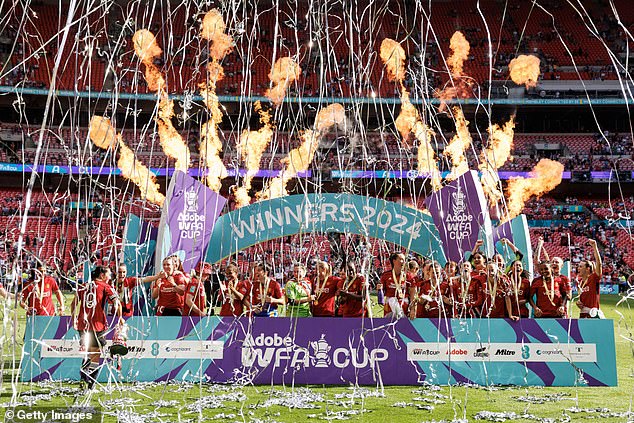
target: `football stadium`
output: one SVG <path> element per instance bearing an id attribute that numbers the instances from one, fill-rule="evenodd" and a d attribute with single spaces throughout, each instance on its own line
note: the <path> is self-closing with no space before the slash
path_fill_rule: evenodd
<path id="1" fill-rule="evenodd" d="M 577 421 L 634 422 L 634 129 L 631 109 L 634 104 L 634 9 L 628 0 L 330 0 L 160 1 L 16 0 L 0 5 L 0 401 L 4 422 L 281 422 L 345 420 L 361 422 L 568 422 Z"/>

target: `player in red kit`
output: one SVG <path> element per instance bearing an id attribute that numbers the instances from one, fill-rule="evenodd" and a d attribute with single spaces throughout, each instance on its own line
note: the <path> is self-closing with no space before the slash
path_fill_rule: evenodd
<path id="1" fill-rule="evenodd" d="M 20 305 L 26 310 L 28 315 L 53 316 L 57 314 L 62 316 L 64 309 L 64 299 L 62 294 L 55 279 L 46 274 L 46 265 L 40 264 L 36 269 L 32 269 L 28 283 L 21 292 Z M 58 304 L 56 313 L 52 298 L 55 294 Z"/>
<path id="2" fill-rule="evenodd" d="M 477 315 L 484 301 L 483 279 L 479 273 L 474 273 L 470 262 L 466 261 L 461 264 L 459 275 L 453 281 L 450 289 L 453 306 L 453 316 L 458 318 L 480 317 Z"/>
<path id="3" fill-rule="evenodd" d="M 481 317 L 496 318 L 501 318 L 508 316 L 514 320 L 519 320 L 518 316 L 513 315 L 511 301 L 508 295 L 509 285 L 507 277 L 501 272 L 498 263 L 492 262 L 487 265 L 487 272 L 484 284 L 484 293 L 485 299 L 482 308 Z"/>
<path id="4" fill-rule="evenodd" d="M 172 257 L 168 257 L 163 260 L 163 270 L 159 275 L 159 279 L 152 284 L 151 292 L 153 298 L 157 300 L 156 307 L 156 316 L 181 316 L 183 309 L 185 288 L 188 281 L 185 275 L 176 268 L 177 264 Z"/>
<path id="5" fill-rule="evenodd" d="M 529 318 L 529 311 L 527 305 L 529 303 L 530 287 L 530 282 L 528 279 L 521 260 L 515 260 L 512 264 L 508 275 L 509 279 L 508 295 L 510 299 L 512 308 L 513 315 L 523 318 Z"/>
<path id="6" fill-rule="evenodd" d="M 586 260 L 580 262 L 578 266 L 577 277 L 578 290 L 579 294 L 579 300 L 575 303 L 580 310 L 580 318 L 589 318 L 602 317 L 603 315 L 600 309 L 600 296 L 599 292 L 600 286 L 600 281 L 602 274 L 602 262 L 596 241 L 592 239 L 588 239 L 588 244 L 593 249 L 593 253 L 595 260 L 594 262 Z"/>
<path id="7" fill-rule="evenodd" d="M 279 283 L 269 277 L 270 267 L 264 262 L 257 263 L 253 270 L 253 282 L 250 286 L 250 291 L 247 300 L 253 315 L 259 317 L 278 317 L 278 307 L 284 304 L 283 292 Z"/>
<path id="8" fill-rule="evenodd" d="M 312 315 L 315 317 L 335 317 L 335 299 L 337 295 L 338 287 L 342 279 L 332 275 L 332 270 L 329 263 L 322 261 L 318 261 L 316 266 L 317 270 L 317 274 L 312 284 Z"/>
<path id="9" fill-rule="evenodd" d="M 565 313 L 564 307 L 565 297 L 562 297 L 562 292 L 552 272 L 551 262 L 547 261 L 542 261 L 538 267 L 541 276 L 532 281 L 529 300 L 534 312 L 535 318 L 559 318 L 564 317 Z M 532 300 L 535 295 L 536 300 Z"/>
<path id="10" fill-rule="evenodd" d="M 79 286 L 71 305 L 71 314 L 74 328 L 80 333 L 80 345 L 87 355 L 81 366 L 80 373 L 81 380 L 87 383 L 89 388 L 93 386 L 97 378 L 99 367 L 100 352 L 106 343 L 104 333 L 108 326 L 105 312 L 106 304 L 111 301 L 116 311 L 116 321 L 120 324 L 124 323 L 121 313 L 121 306 L 116 293 L 110 284 L 111 270 L 104 266 L 97 266 L 91 276 L 91 280 Z"/>
<path id="11" fill-rule="evenodd" d="M 201 317 L 206 315 L 206 308 L 207 302 L 206 293 L 204 285 L 204 278 L 208 278 L 212 272 L 212 266 L 208 263 L 202 262 L 197 265 L 196 271 L 196 275 L 191 277 L 185 288 L 184 301 L 184 310 L 183 315 L 188 316 L 197 316 Z"/>
<path id="12" fill-rule="evenodd" d="M 131 277 L 127 276 L 127 266 L 124 264 L 118 265 L 116 277 L 112 282 L 112 286 L 117 293 L 122 307 L 122 314 L 125 318 L 133 316 L 134 314 L 133 293 L 135 288 L 139 285 L 146 282 L 152 282 L 159 279 L 159 276 L 135 277 Z M 109 314 L 113 314 L 114 310 L 109 312 Z"/>
<path id="13" fill-rule="evenodd" d="M 566 296 L 565 297 L 564 306 L 564 317 L 568 317 L 569 310 L 568 309 L 568 302 L 572 297 L 572 288 L 571 283 L 568 277 L 561 274 L 561 272 L 563 265 L 563 259 L 559 257 L 554 257 L 552 260 L 552 269 L 553 275 L 559 285 L 562 297 Z"/>
<path id="14" fill-rule="evenodd" d="M 413 281 L 413 277 L 405 270 L 405 254 L 396 252 L 391 254 L 389 258 L 391 269 L 383 273 L 378 284 L 377 289 L 385 288 L 385 294 L 384 317 L 400 318 L 404 316 L 403 306 L 406 296 L 409 292 L 409 288 Z"/>
<path id="15" fill-rule="evenodd" d="M 429 279 L 424 280 L 410 288 L 410 310 L 409 314 L 410 318 L 418 317 L 435 318 L 445 318 L 452 315 L 450 308 L 450 285 L 443 272 L 442 268 L 438 262 L 432 262 L 429 271 Z"/>
<path id="16" fill-rule="evenodd" d="M 366 297 L 367 285 L 364 277 L 357 273 L 355 264 L 350 262 L 345 266 L 346 272 L 346 280 L 341 280 L 338 293 L 339 297 L 339 307 L 342 317 L 363 317 L 367 316 Z"/>
<path id="17" fill-rule="evenodd" d="M 220 282 L 220 295 L 222 299 L 222 304 L 219 316 L 241 316 L 244 311 L 244 301 L 251 289 L 251 287 L 248 281 L 239 281 L 238 268 L 235 264 L 228 264 L 225 269 L 225 280 Z"/>

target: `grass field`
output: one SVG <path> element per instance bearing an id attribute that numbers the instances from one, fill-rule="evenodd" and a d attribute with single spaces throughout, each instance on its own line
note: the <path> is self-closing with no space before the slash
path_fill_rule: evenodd
<path id="1" fill-rule="evenodd" d="M 34 384 L 20 383 L 14 386 L 18 394 L 17 401 L 22 403 L 36 400 L 35 405 L 62 407 L 80 403 L 102 406 L 107 421 L 123 421 L 138 422 L 161 421 L 292 422 L 327 420 L 346 420 L 363 422 L 490 421 L 527 421 L 555 422 L 599 420 L 603 422 L 634 422 L 634 328 L 634 301 L 616 307 L 618 296 L 602 296 L 602 306 L 607 318 L 614 320 L 618 371 L 618 388 L 562 388 L 454 387 L 423 386 L 419 387 L 404 387 L 260 386 L 243 387 L 205 384 L 124 384 L 103 386 L 94 393 L 86 395 L 77 384 L 49 383 Z M 0 405 L 6 406 L 14 393 L 11 384 L 5 355 L 5 370 L 0 396 Z M 9 346 L 5 330 L 4 355 Z M 24 318 L 20 312 L 20 327 L 24 327 Z M 8 324 L 7 315 L 3 322 Z"/>

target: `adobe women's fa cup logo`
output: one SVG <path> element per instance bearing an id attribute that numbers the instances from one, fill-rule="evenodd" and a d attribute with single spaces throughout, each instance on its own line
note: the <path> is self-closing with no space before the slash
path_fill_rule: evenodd
<path id="1" fill-rule="evenodd" d="M 446 219 L 447 227 L 447 231 L 450 239 L 460 241 L 471 236 L 472 230 L 472 226 L 473 216 L 468 212 L 467 207 L 466 196 L 462 189 L 461 191 L 459 184 L 457 190 L 451 194 L 451 209 L 452 213 L 449 213 Z"/>
<path id="2" fill-rule="evenodd" d="M 184 198 L 185 202 L 184 209 L 178 216 L 178 222 L 181 239 L 200 239 L 203 233 L 205 221 L 205 216 L 202 214 L 198 214 L 198 192 L 193 188 L 192 188 L 184 192 Z"/>
<path id="3" fill-rule="evenodd" d="M 323 333 L 318 341 L 313 341 L 310 343 L 311 347 L 314 351 L 314 355 L 311 359 L 312 365 L 317 368 L 325 368 L 329 367 L 331 363 L 331 359 L 328 353 L 331 349 L 331 347 L 325 339 L 325 335 Z"/>

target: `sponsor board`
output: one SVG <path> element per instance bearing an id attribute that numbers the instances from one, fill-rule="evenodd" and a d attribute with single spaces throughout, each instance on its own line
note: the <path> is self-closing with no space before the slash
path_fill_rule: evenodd
<path id="1" fill-rule="evenodd" d="M 129 351 L 127 355 L 123 356 L 124 359 L 149 359 L 153 358 L 162 359 L 170 358 L 179 359 L 212 359 L 217 360 L 223 358 L 224 343 L 221 341 L 210 341 L 206 340 L 198 341 L 154 340 L 128 340 L 127 345 Z M 86 354 L 80 350 L 79 339 L 66 340 L 42 339 L 42 344 L 41 357 L 48 357 L 81 358 Z M 107 341 L 106 349 L 107 351 L 111 343 Z"/>
<path id="2" fill-rule="evenodd" d="M 513 362 L 587 362 L 591 363 L 597 361 L 596 344 L 559 344 L 537 343 L 492 343 L 488 344 L 472 343 L 425 343 L 409 342 L 407 346 L 407 361 L 466 361 Z"/>

